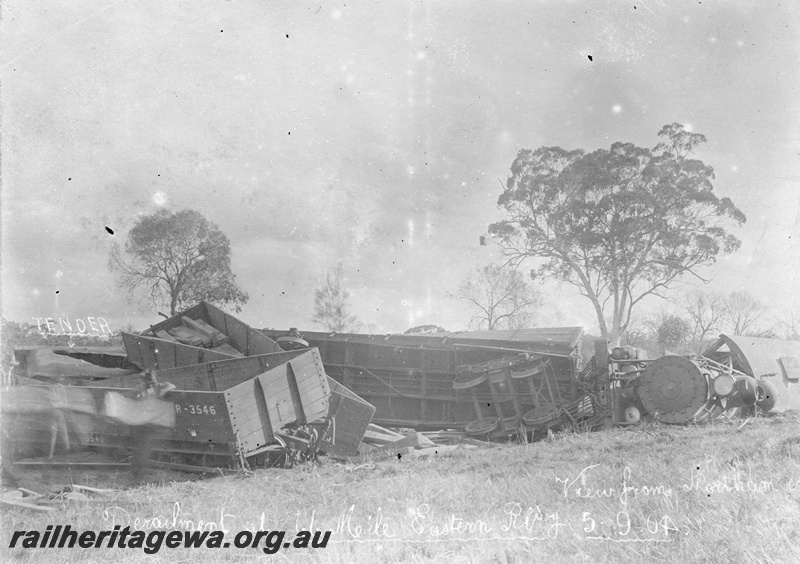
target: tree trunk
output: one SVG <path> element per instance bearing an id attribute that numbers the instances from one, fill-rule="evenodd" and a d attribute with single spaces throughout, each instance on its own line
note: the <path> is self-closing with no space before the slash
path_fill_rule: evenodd
<path id="1" fill-rule="evenodd" d="M 603 311 L 598 299 L 591 294 L 590 299 L 595 309 L 602 338 L 610 340 L 608 329 L 603 312 Z"/>

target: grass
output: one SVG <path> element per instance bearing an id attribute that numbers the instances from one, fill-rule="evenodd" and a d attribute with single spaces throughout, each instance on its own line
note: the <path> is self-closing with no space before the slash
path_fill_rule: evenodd
<path id="1" fill-rule="evenodd" d="M 64 561 L 143 562 L 203 562 L 269 560 L 299 562 L 584 562 L 779 563 L 800 562 L 800 422 L 790 416 L 747 421 L 721 421 L 705 426 L 681 427 L 652 424 L 597 433 L 563 432 L 531 445 L 505 445 L 489 449 L 459 450 L 447 456 L 344 465 L 328 460 L 288 470 L 259 470 L 248 476 L 231 476 L 191 482 L 170 482 L 120 490 L 98 503 L 76 502 L 47 516 L 23 510 L 3 510 L 0 519 L 0 562 Z M 206 526 L 225 527 L 231 536 L 242 529 L 312 529 L 334 530 L 326 549 L 287 549 L 270 556 L 257 549 L 163 549 L 150 556 L 137 549 L 7 549 L 12 529 L 43 530 L 49 524 L 70 524 L 73 529 L 111 529 L 115 523 L 144 529 Z"/>

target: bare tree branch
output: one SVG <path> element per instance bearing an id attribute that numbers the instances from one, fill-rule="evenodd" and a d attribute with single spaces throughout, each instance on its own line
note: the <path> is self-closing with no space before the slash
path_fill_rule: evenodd
<path id="1" fill-rule="evenodd" d="M 488 265 L 477 269 L 461 284 L 455 297 L 469 304 L 479 312 L 471 319 L 471 326 L 475 329 L 483 329 L 494 330 L 504 328 L 519 328 L 532 322 L 533 316 L 532 309 L 540 305 L 541 299 L 539 295 L 524 279 L 521 272 L 507 267 L 495 265 Z"/>

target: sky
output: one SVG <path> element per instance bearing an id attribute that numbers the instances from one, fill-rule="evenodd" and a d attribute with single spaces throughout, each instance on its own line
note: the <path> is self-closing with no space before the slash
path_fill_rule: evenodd
<path id="1" fill-rule="evenodd" d="M 233 273 L 251 299 L 237 316 L 256 327 L 320 329 L 312 323 L 314 282 L 328 269 L 341 261 L 353 309 L 370 332 L 386 333 L 430 323 L 452 330 L 466 329 L 471 316 L 465 305 L 451 297 L 472 269 L 501 259 L 497 244 L 478 245 L 489 224 L 503 218 L 496 204 L 517 151 L 544 145 L 591 151 L 621 140 L 653 148 L 661 126 L 678 121 L 709 139 L 695 155 L 716 169 L 715 192 L 731 198 L 749 220 L 735 231 L 742 248 L 701 273 L 710 283 L 687 278 L 682 286 L 725 292 L 744 289 L 765 302 L 775 316 L 800 307 L 800 8 L 794 2 L 752 1 L 581 0 L 567 1 L 366 1 L 358 3 L 244 0 L 67 2 L 52 0 L 5 0 L 2 5 L 0 67 L 1 109 L 2 317 L 32 323 L 41 317 L 105 318 L 112 330 L 158 322 L 154 311 L 122 292 L 107 266 L 110 245 L 123 240 L 138 218 L 161 209 L 195 209 L 219 226 L 231 241 Z M 537 324 L 598 327 L 590 303 L 569 287 L 551 281 L 539 286 L 545 299 Z M 643 304 L 653 310 L 675 304 L 676 299 Z"/>

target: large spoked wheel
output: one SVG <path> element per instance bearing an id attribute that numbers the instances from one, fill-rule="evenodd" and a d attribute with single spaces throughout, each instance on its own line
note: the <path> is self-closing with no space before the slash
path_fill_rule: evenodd
<path id="1" fill-rule="evenodd" d="M 495 417 L 491 417 L 487 418 L 482 418 L 471 422 L 464 427 L 467 434 L 477 436 L 485 435 L 493 431 L 499 427 L 499 419 Z"/>
<path id="2" fill-rule="evenodd" d="M 510 373 L 511 378 L 516 379 L 521 379 L 536 375 L 542 371 L 542 363 L 538 361 L 536 362 L 530 362 L 512 367 Z"/>
<path id="3" fill-rule="evenodd" d="M 526 426 L 535 428 L 544 426 L 559 419 L 559 414 L 557 410 L 551 406 L 544 406 L 539 409 L 535 408 L 528 411 L 523 415 L 523 421 Z"/>
<path id="4" fill-rule="evenodd" d="M 468 371 L 467 372 L 459 373 L 453 381 L 453 389 L 468 389 L 477 386 L 486 381 L 487 377 L 485 372 L 476 373 Z"/>

